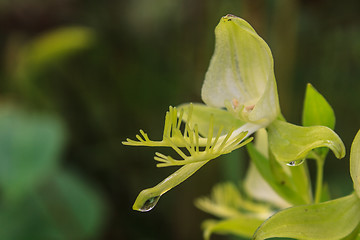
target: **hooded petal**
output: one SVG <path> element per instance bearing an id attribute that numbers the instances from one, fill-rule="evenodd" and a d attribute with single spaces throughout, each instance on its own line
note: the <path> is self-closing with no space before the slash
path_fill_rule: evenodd
<path id="1" fill-rule="evenodd" d="M 215 50 L 208 69 L 202 89 L 202 99 L 207 105 L 221 108 L 232 104 L 232 106 L 240 119 L 252 122 L 265 122 L 266 124 L 272 121 L 280 113 L 273 67 L 273 58 L 270 49 L 266 43 L 247 22 L 240 18 L 231 15 L 227 15 L 221 19 L 215 30 L 216 40 Z"/>
<path id="2" fill-rule="evenodd" d="M 336 157 L 340 159 L 345 156 L 345 147 L 342 141 L 336 133 L 329 128 L 324 126 L 301 127 L 280 120 L 276 120 L 268 127 L 270 149 L 278 161 L 287 163 L 299 161 L 302 162 L 302 161 L 312 149 L 323 147 L 327 147 L 331 149 Z"/>

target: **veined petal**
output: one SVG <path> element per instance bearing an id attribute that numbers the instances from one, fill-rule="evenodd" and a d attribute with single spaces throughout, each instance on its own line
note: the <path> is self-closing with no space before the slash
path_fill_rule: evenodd
<path id="1" fill-rule="evenodd" d="M 280 111 L 273 67 L 273 58 L 270 49 L 266 43 L 247 22 L 240 18 L 231 15 L 227 15 L 221 19 L 215 30 L 216 40 L 215 50 L 208 69 L 202 89 L 202 96 L 203 100 L 207 105 L 221 108 L 227 106 L 227 108 L 232 107 L 238 118 L 250 122 L 262 122 L 266 125 L 276 118 Z"/>

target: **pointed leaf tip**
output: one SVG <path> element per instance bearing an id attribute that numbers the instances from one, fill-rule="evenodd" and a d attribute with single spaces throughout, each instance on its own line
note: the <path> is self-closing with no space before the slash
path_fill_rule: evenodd
<path id="1" fill-rule="evenodd" d="M 302 118 L 303 126 L 311 126 L 320 125 L 329 127 L 330 129 L 334 129 L 335 125 L 335 115 L 333 109 L 323 96 L 308 82 L 307 86 L 304 103 L 303 114 Z"/>

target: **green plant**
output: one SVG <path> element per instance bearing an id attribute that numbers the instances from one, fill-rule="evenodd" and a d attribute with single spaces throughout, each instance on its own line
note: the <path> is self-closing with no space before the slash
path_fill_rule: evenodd
<path id="1" fill-rule="evenodd" d="M 354 184 L 355 192 L 343 198 L 331 200 L 323 183 L 323 168 L 329 148 L 337 158 L 345 157 L 345 147 L 339 136 L 333 131 L 335 124 L 335 116 L 331 107 L 322 95 L 309 84 L 306 93 L 303 112 L 303 126 L 297 126 L 286 121 L 280 110 L 273 66 L 273 58 L 269 47 L 246 21 L 233 15 L 225 15 L 215 29 L 216 41 L 215 49 L 202 89 L 202 98 L 205 104 L 183 104 L 176 108 L 172 106 L 166 114 L 162 141 L 152 141 L 142 129 L 136 141 L 128 139 L 122 144 L 136 146 L 155 146 L 170 147 L 180 156 L 180 160 L 160 153 L 154 154 L 158 167 L 181 166 L 177 171 L 154 187 L 141 191 L 133 206 L 133 210 L 148 211 L 155 206 L 161 195 L 184 181 L 211 160 L 246 145 L 251 159 L 251 163 L 246 177 L 239 189 L 234 183 L 225 183 L 215 186 L 211 196 L 196 200 L 196 206 L 220 218 L 220 220 L 208 220 L 204 222 L 204 236 L 208 239 L 212 233 L 224 234 L 229 233 L 256 239 L 264 239 L 274 237 L 287 237 L 299 239 L 359 239 L 360 217 L 360 133 L 355 137 L 351 150 L 350 163 L 350 171 Z M 314 194 L 312 190 L 306 159 L 316 160 L 317 174 Z M 255 134 L 255 144 L 250 143 L 253 139 L 252 134 Z"/>

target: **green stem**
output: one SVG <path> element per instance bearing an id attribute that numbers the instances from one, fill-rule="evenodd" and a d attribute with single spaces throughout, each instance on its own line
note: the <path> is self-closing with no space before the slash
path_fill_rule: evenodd
<path id="1" fill-rule="evenodd" d="M 321 200 L 322 191 L 323 183 L 323 171 L 324 161 L 321 157 L 317 156 L 315 160 L 316 160 L 317 165 L 317 169 L 316 186 L 315 199 L 315 203 L 319 203 Z"/>

